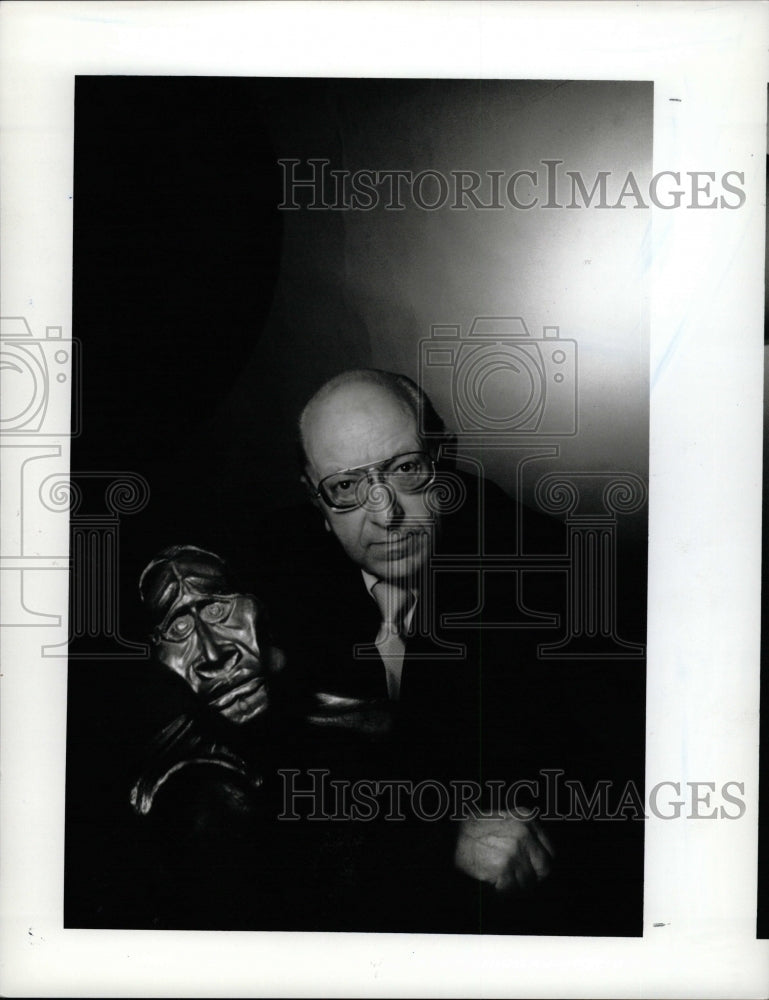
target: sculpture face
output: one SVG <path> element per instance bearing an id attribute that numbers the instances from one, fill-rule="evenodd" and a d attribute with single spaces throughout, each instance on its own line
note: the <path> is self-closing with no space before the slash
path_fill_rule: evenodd
<path id="1" fill-rule="evenodd" d="M 232 723 L 243 724 L 262 714 L 268 707 L 266 672 L 257 636 L 261 608 L 253 597 L 232 592 L 220 566 L 204 555 L 183 554 L 161 565 L 145 596 L 145 601 L 156 623 L 154 638 L 158 660 L 182 678 L 209 707 Z"/>

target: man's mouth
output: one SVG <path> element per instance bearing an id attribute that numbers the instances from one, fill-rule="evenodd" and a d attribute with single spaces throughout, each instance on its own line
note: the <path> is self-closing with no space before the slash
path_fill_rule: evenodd
<path id="1" fill-rule="evenodd" d="M 400 558 L 406 555 L 419 545 L 419 537 L 412 532 L 407 532 L 402 534 L 397 532 L 392 532 L 385 541 L 371 543 L 373 547 L 383 555 L 392 558 Z"/>

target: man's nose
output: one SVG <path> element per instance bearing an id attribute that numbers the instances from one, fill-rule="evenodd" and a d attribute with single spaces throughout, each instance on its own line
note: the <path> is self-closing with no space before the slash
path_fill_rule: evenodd
<path id="1" fill-rule="evenodd" d="M 403 517 L 404 512 L 397 491 L 391 483 L 380 477 L 372 478 L 367 487 L 366 507 L 372 521 L 382 527 L 390 527 Z"/>

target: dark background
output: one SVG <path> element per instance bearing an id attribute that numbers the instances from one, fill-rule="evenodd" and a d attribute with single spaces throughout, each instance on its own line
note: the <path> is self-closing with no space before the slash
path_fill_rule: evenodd
<path id="1" fill-rule="evenodd" d="M 238 563 L 242 535 L 276 510 L 301 501 L 292 432 L 297 411 L 317 386 L 342 368 L 375 365 L 417 375 L 420 342 L 434 321 L 468 326 L 475 315 L 522 315 L 533 332 L 553 323 L 580 345 L 580 435 L 562 443 L 559 464 L 533 463 L 522 489 L 527 500 L 539 475 L 558 469 L 637 472 L 645 477 L 648 463 L 648 368 L 646 290 L 641 264 L 647 221 L 643 212 L 370 212 L 281 212 L 280 157 L 325 157 L 345 169 L 536 169 L 541 157 L 557 156 L 589 178 L 599 169 L 634 170 L 642 187 L 651 157 L 651 85 L 476 81 L 273 80 L 80 77 L 76 83 L 75 125 L 73 334 L 83 345 L 83 433 L 72 442 L 72 472 L 133 471 L 150 484 L 147 507 L 120 520 L 118 615 L 123 637 L 142 642 L 146 628 L 135 588 L 141 569 L 159 548 L 179 541 L 207 547 Z M 69 659 L 65 922 L 73 926 L 131 926 L 130 907 L 121 903 L 121 859 L 136 851 L 125 794 L 144 739 L 177 711 L 182 694 L 144 659 Z M 548 670 L 581 673 L 594 716 L 583 721 L 595 731 L 617 777 L 631 775 L 643 789 L 645 703 L 643 662 L 601 665 L 556 664 Z M 619 522 L 623 638 L 638 642 L 645 637 L 646 509 Z M 623 910 L 588 922 L 595 934 L 641 933 L 643 831 L 637 825 L 633 874 Z M 509 457 L 477 454 L 489 475 L 512 493 Z M 103 485 L 87 483 L 83 509 L 99 515 Z"/>

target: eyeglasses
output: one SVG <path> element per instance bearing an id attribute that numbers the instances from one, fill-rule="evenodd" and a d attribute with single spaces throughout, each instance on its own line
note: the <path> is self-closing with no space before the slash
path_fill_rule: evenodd
<path id="1" fill-rule="evenodd" d="M 431 456 L 423 452 L 408 452 L 372 465 L 343 470 L 323 478 L 312 493 L 313 497 L 322 499 L 327 506 L 336 511 L 348 511 L 364 506 L 368 509 L 380 509 L 392 503 L 392 491 L 407 493 L 416 493 L 426 488 L 435 479 L 435 463 Z"/>

